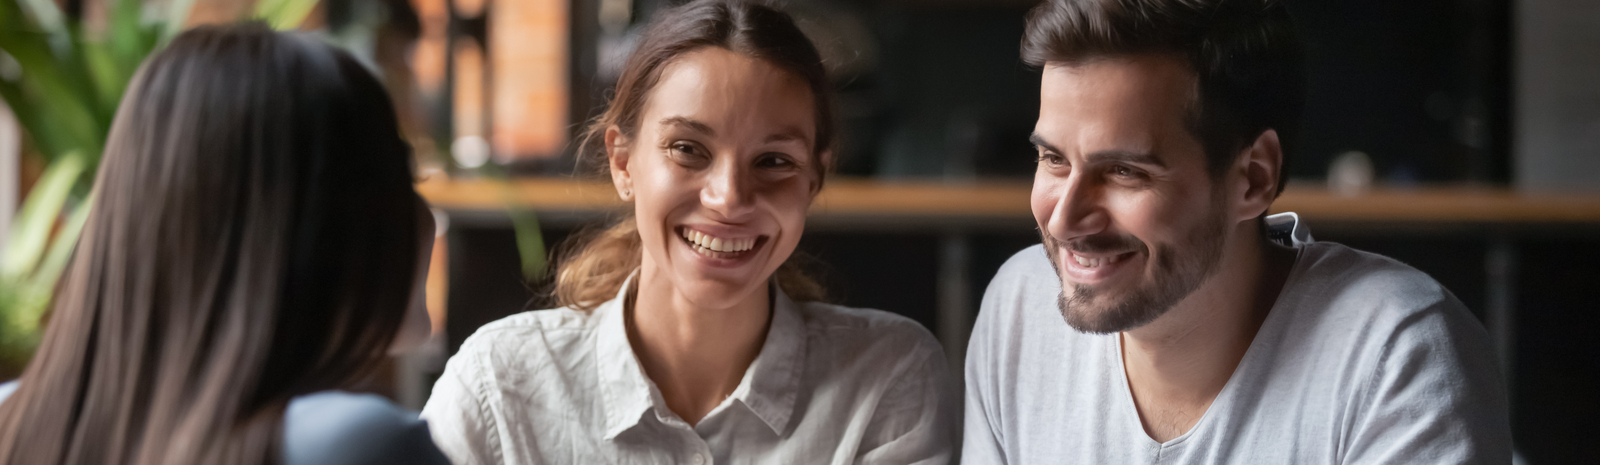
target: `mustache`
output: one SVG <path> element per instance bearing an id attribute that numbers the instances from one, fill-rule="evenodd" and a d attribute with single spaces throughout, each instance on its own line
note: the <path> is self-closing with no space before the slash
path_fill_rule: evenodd
<path id="1" fill-rule="evenodd" d="M 1146 244 L 1132 235 L 1101 235 L 1087 236 L 1068 241 L 1061 241 L 1049 234 L 1041 234 L 1047 246 L 1053 249 L 1059 249 L 1064 248 L 1074 252 L 1085 253 L 1106 253 L 1136 251 L 1145 250 Z"/>

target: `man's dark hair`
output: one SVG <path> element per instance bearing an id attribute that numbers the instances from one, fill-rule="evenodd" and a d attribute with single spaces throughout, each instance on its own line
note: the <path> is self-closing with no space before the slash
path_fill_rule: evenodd
<path id="1" fill-rule="evenodd" d="M 1198 78 L 1198 96 L 1188 115 L 1188 127 L 1205 148 L 1209 173 L 1215 178 L 1224 173 L 1237 154 L 1267 129 L 1277 130 L 1284 151 L 1285 164 L 1298 135 L 1305 90 L 1300 44 L 1282 0 L 1049 0 L 1030 11 L 1021 48 L 1023 60 L 1032 65 L 1058 64 L 1070 66 L 1101 59 L 1150 54 L 1167 54 L 1183 59 Z M 1278 192 L 1283 190 L 1285 176 L 1280 172 Z"/>

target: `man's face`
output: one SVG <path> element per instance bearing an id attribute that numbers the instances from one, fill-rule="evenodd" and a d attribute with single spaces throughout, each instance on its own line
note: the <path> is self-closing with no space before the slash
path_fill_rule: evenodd
<path id="1" fill-rule="evenodd" d="M 1196 79 L 1183 63 L 1175 58 L 1152 55 L 1094 61 L 1071 66 L 1047 65 L 1042 76 L 1040 115 L 1032 138 L 1039 156 L 1030 204 L 1041 231 L 1045 251 L 1063 283 L 1058 305 L 1066 321 L 1077 330 L 1092 333 L 1112 333 L 1137 328 L 1158 318 L 1206 281 L 1219 264 L 1228 227 L 1223 201 L 1207 172 L 1202 145 L 1185 126 L 1185 118 L 1195 97 Z"/>

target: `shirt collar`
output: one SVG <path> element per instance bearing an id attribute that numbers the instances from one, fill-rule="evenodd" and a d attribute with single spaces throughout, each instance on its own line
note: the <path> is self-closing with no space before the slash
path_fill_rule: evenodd
<path id="1" fill-rule="evenodd" d="M 760 352 L 732 396 L 745 405 L 780 437 L 786 429 L 793 413 L 804 367 L 804 358 L 806 350 L 806 329 L 797 306 L 773 280 L 768 284 L 773 300 L 773 312 L 767 335 Z"/>
<path id="2" fill-rule="evenodd" d="M 630 428 L 638 424 L 643 414 L 655 405 L 652 387 L 631 347 L 626 328 L 625 301 L 633 281 L 639 275 L 636 270 L 621 286 L 615 298 L 602 304 L 593 311 L 597 319 L 596 360 L 606 419 L 605 439 L 610 440 Z"/>
<path id="3" fill-rule="evenodd" d="M 773 300 L 773 312 L 767 335 L 760 352 L 731 396 L 757 416 L 777 435 L 782 435 L 791 419 L 798 394 L 806 347 L 806 328 L 796 305 L 773 280 L 768 284 Z M 594 312 L 597 322 L 597 352 L 598 376 L 604 391 L 606 423 L 605 438 L 610 440 L 638 424 L 645 413 L 655 409 L 666 410 L 664 401 L 644 372 L 628 340 L 625 318 L 625 302 L 633 281 L 639 275 L 636 270 L 621 287 L 615 298 L 600 305 Z M 663 411 L 659 415 L 671 414 Z"/>

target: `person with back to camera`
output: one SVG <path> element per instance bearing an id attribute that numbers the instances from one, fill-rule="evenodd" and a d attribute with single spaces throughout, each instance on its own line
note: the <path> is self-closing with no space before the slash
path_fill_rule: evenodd
<path id="1" fill-rule="evenodd" d="M 56 298 L 42 345 L 18 382 L 0 386 L 0 464 L 290 464 L 447 464 L 419 419 L 378 397 L 336 391 L 368 373 L 388 352 L 420 343 L 429 333 L 422 287 L 434 233 L 433 217 L 412 187 L 409 154 L 387 94 L 378 81 L 350 55 L 303 35 L 273 32 L 262 24 L 199 28 L 183 33 L 145 63 L 132 82 L 116 116 L 92 194 L 92 210 Z"/>
<path id="2" fill-rule="evenodd" d="M 1483 327 L 1451 293 L 1428 276 L 1397 261 L 1328 242 L 1313 242 L 1306 226 L 1293 214 L 1265 216 L 1283 186 L 1283 160 L 1294 144 L 1305 85 L 1294 28 L 1280 0 L 1050 0 L 1030 12 L 1021 52 L 1026 61 L 1042 68 L 1040 115 L 1032 138 L 1038 160 L 1030 203 L 1044 243 L 1019 252 L 1001 268 L 984 297 L 967 356 L 964 463 L 1029 463 L 1313 464 L 1510 463 L 1512 454 L 1505 386 Z"/>
<path id="3" fill-rule="evenodd" d="M 679 463 L 848 464 L 945 463 L 953 454 L 960 413 L 942 350 L 929 332 L 911 320 L 881 311 L 846 308 L 817 302 L 821 289 L 788 263 L 803 231 L 806 215 L 829 167 L 834 133 L 828 83 L 818 52 L 787 15 L 769 7 L 742 1 L 702 0 L 668 10 L 657 17 L 626 64 L 611 105 L 590 127 L 588 156 L 603 161 L 619 195 L 631 204 L 631 215 L 575 247 L 556 272 L 556 296 L 564 307 L 516 314 L 480 328 L 449 361 L 423 412 L 441 449 L 459 464 Z"/>

